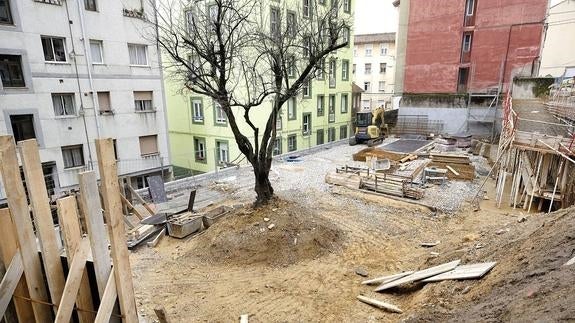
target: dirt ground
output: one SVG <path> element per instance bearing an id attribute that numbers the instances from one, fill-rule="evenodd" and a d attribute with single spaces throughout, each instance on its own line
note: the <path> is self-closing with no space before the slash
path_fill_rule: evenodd
<path id="1" fill-rule="evenodd" d="M 278 199 L 264 208 L 255 210 L 247 206 L 237 210 L 199 235 L 181 240 L 165 237 L 156 248 L 141 247 L 131 254 L 139 313 L 144 320 L 154 321 L 153 307 L 163 306 L 172 322 L 237 322 L 241 314 L 249 314 L 250 322 L 361 322 L 514 321 L 575 321 L 575 298 L 572 285 L 575 266 L 561 267 L 575 252 L 575 212 L 562 211 L 549 215 L 523 215 L 517 210 L 495 208 L 491 199 L 482 202 L 482 211 L 474 212 L 467 207 L 452 215 L 437 214 L 424 207 L 340 188 L 332 188 L 317 184 L 292 187 L 281 181 L 289 176 L 306 177 L 306 167 L 300 165 L 276 167 Z M 429 284 L 416 284 L 377 294 L 372 292 L 373 287 L 359 284 L 366 279 L 355 272 L 359 269 L 367 271 L 369 278 L 410 270 L 422 269 L 460 258 L 463 264 L 498 260 L 496 267 L 481 280 L 451 281 Z M 355 297 L 362 294 L 395 304 L 403 310 L 403 314 L 391 314 L 358 302 Z M 250 201 L 254 196 L 247 191 L 233 194 L 233 203 Z M 437 241 L 441 244 L 432 248 L 422 248 L 419 243 Z M 488 181 L 487 193 L 493 192 L 493 184 Z M 345 154 L 333 159 L 349 157 Z"/>

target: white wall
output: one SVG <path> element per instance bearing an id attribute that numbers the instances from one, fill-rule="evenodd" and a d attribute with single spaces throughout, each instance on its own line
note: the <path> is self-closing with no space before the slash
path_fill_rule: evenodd
<path id="1" fill-rule="evenodd" d="M 0 134 L 11 134 L 9 114 L 31 112 L 38 116 L 39 124 L 35 124 L 37 139 L 41 146 L 41 157 L 43 162 L 56 162 L 59 185 L 64 188 L 77 184 L 77 173 L 83 169 L 64 169 L 60 146 L 84 144 L 84 158 L 88 168 L 90 160 L 96 164 L 96 154 L 93 142 L 98 136 L 97 117 L 100 123 L 100 138 L 111 137 L 117 139 L 119 174 L 144 173 L 169 164 L 169 158 L 162 76 L 156 48 L 149 36 L 151 25 L 140 19 L 122 16 L 122 1 L 98 1 L 98 12 L 84 11 L 83 1 L 62 1 L 62 5 L 53 5 L 31 1 L 9 0 L 16 26 L 0 25 L 0 54 L 22 53 L 26 88 L 0 88 Z M 45 63 L 40 36 L 66 37 L 67 63 Z M 87 56 L 85 52 L 78 4 L 84 15 L 86 39 L 103 40 L 104 56 L 104 65 L 87 64 Z M 75 93 L 76 115 L 71 117 L 55 117 L 51 94 L 60 92 Z M 147 44 L 149 67 L 130 67 L 127 43 Z M 153 103 L 156 113 L 135 113 L 133 91 L 153 91 Z M 158 134 L 159 156 L 141 158 L 138 136 Z M 113 115 L 100 115 L 96 111 L 93 98 L 98 91 L 110 91 Z M 93 88 L 89 85 L 88 68 L 93 74 Z M 146 13 L 152 13 L 151 8 L 143 8 Z M 66 15 L 66 4 L 71 16 Z M 73 49 L 76 53 L 75 65 Z M 146 7 L 148 2 L 142 1 Z"/>
<path id="2" fill-rule="evenodd" d="M 550 75 L 554 77 L 559 77 L 563 75 L 566 67 L 575 67 L 575 22 L 575 0 L 566 0 L 550 8 L 547 21 L 548 25 L 541 56 L 540 76 L 546 76 Z"/>

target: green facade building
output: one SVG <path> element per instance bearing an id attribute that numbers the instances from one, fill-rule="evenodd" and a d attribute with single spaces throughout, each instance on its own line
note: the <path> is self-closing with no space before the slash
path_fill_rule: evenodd
<path id="1" fill-rule="evenodd" d="M 319 73 L 300 94 L 284 105 L 277 123 L 277 132 L 274 155 L 279 155 L 306 149 L 331 142 L 346 139 L 351 135 L 352 96 L 353 34 L 350 29 L 345 33 L 349 40 L 349 45 L 328 56 L 325 61 L 325 73 Z M 171 81 L 168 76 L 165 80 L 167 102 L 169 134 L 175 177 L 191 173 L 195 174 L 214 171 L 221 167 L 246 162 L 237 146 L 232 132 L 227 123 L 225 113 L 208 97 L 189 93 L 182 94 L 182 85 Z M 252 111 L 252 120 L 263 130 L 272 105 L 271 99 Z M 301 13 L 302 7 L 316 1 L 321 5 L 330 6 L 330 0 L 284 0 L 284 10 L 295 10 Z M 343 2 L 339 14 L 348 15 L 349 21 L 353 21 L 353 8 L 351 0 L 338 0 Z M 238 108 L 235 112 L 238 125 L 244 134 L 253 134 L 245 124 Z M 270 9 L 280 1 L 270 0 Z"/>

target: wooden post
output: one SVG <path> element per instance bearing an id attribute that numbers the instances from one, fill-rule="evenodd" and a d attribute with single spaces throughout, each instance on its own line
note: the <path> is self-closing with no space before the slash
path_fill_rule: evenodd
<path id="1" fill-rule="evenodd" d="M 119 188 L 117 173 L 117 165 L 114 155 L 114 151 L 112 139 L 96 139 L 96 146 L 99 168 L 101 176 L 101 183 L 106 219 L 110 235 L 111 249 L 111 253 L 114 265 L 114 272 L 121 311 L 125 317 L 125 321 L 129 323 L 138 322 L 135 300 L 132 277 L 122 212 L 122 205 Z"/>
<path id="2" fill-rule="evenodd" d="M 18 249 L 17 239 L 15 235 L 15 229 L 11 217 L 9 209 L 5 208 L 0 210 L 0 237 L 2 237 L 2 243 L 0 243 L 0 259 L 7 267 Z M 19 322 L 34 322 L 34 317 L 32 307 L 30 303 L 20 298 L 13 298 L 13 300 Z M 26 280 L 23 274 L 13 295 L 21 296 L 26 298 L 30 298 L 26 286 Z"/>
<path id="3" fill-rule="evenodd" d="M 90 250 L 89 242 L 87 239 L 83 239 L 78 245 L 74 253 L 75 256 L 70 265 L 67 279 L 61 301 L 58 308 L 54 323 L 66 323 L 70 321 L 74 307 L 74 304 L 78 294 L 81 284 L 86 265 L 86 261 Z"/>
<path id="4" fill-rule="evenodd" d="M 20 175 L 15 145 L 12 136 L 0 136 L 0 166 L 4 187 L 8 188 L 6 192 L 8 204 L 11 211 L 12 217 L 20 251 L 29 292 L 30 298 L 45 302 L 49 301 L 43 276 L 40 258 L 37 251 L 37 245 L 29 212 L 27 199 Z M 35 318 L 37 322 L 48 322 L 52 321 L 51 307 L 35 302 L 32 305 Z"/>
<path id="5" fill-rule="evenodd" d="M 7 308 L 10 303 L 13 294 L 22 276 L 23 272 L 23 266 L 21 256 L 18 250 L 14 255 L 9 265 L 6 269 L 6 273 L 5 274 L 0 282 L 0 317 L 3 317 Z"/>
<path id="6" fill-rule="evenodd" d="M 84 205 L 84 215 L 86 218 L 86 228 L 88 231 L 88 236 L 92 250 L 92 258 L 94 261 L 94 270 L 96 274 L 96 282 L 98 285 L 98 294 L 102 297 L 106 288 L 106 284 L 112 270 L 112 264 L 110 261 L 110 253 L 108 250 L 108 236 L 104 222 L 104 218 L 102 214 L 102 208 L 100 204 L 100 196 L 98 192 L 98 184 L 96 178 L 96 174 L 93 170 L 78 174 L 78 179 L 80 183 L 80 194 L 81 204 Z"/>
<path id="7" fill-rule="evenodd" d="M 104 292 L 101 298 L 100 306 L 94 322 L 97 323 L 109 323 L 111 314 L 114 308 L 117 296 L 117 292 L 114 275 L 110 275 Z"/>
<path id="8" fill-rule="evenodd" d="M 59 304 L 65 283 L 65 278 L 58 246 L 56 233 L 51 211 L 37 143 L 35 139 L 22 141 L 18 144 L 21 155 L 21 159 L 34 218 L 37 233 L 41 242 L 42 258 L 51 297 L 53 303 Z"/>
<path id="9" fill-rule="evenodd" d="M 75 252 L 79 245 L 82 238 L 78 216 L 76 200 L 74 196 L 69 196 L 57 201 L 59 223 L 60 223 L 62 229 L 67 257 L 67 262 L 70 267 L 75 256 Z M 92 310 L 94 309 L 90 286 L 86 269 L 81 279 L 80 288 L 76 301 L 77 307 L 86 310 L 94 311 Z M 84 311 L 79 311 L 78 315 L 80 322 L 93 322 L 94 316 L 92 313 Z"/>

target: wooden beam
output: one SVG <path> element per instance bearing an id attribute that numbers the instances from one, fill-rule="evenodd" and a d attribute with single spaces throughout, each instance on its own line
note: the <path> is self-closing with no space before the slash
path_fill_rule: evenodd
<path id="1" fill-rule="evenodd" d="M 9 209 L 5 208 L 0 210 L 0 237 L 2 237 L 2 243 L 0 243 L 0 259 L 5 265 L 7 267 L 18 250 L 18 245 L 14 226 Z M 21 298 L 13 298 L 13 300 L 19 322 L 34 322 L 34 314 L 30 303 Z M 26 285 L 26 280 L 23 274 L 14 292 L 14 295 L 21 296 L 29 299 L 29 294 Z"/>
<path id="2" fill-rule="evenodd" d="M 11 211 L 12 217 L 24 268 L 30 298 L 40 301 L 47 302 L 49 301 L 43 276 L 41 263 L 29 211 L 26 195 L 21 178 L 16 149 L 12 136 L 0 136 L 0 167 L 2 174 L 2 179 L 6 192 L 8 204 Z M 52 321 L 51 308 L 37 302 L 32 303 L 35 320 L 38 322 L 48 322 Z"/>
<path id="3" fill-rule="evenodd" d="M 78 216 L 76 199 L 73 195 L 57 200 L 58 214 L 59 222 L 62 230 L 64 243 L 66 251 L 68 264 L 70 268 L 75 256 L 75 252 L 82 240 L 82 234 L 80 228 L 80 224 Z M 78 308 L 93 311 L 94 307 L 91 292 L 87 271 L 85 270 L 81 279 L 80 288 L 76 302 Z M 83 323 L 93 322 L 94 316 L 91 312 L 83 311 L 78 312 L 79 321 Z"/>
<path id="4" fill-rule="evenodd" d="M 20 150 L 22 165 L 32 208 L 35 224 L 36 231 L 41 241 L 42 259 L 43 262 L 52 302 L 58 305 L 62 296 L 65 280 L 56 234 L 43 172 L 39 153 L 38 144 L 34 138 L 29 140 L 20 141 L 18 145 Z"/>
<path id="5" fill-rule="evenodd" d="M 133 189 L 131 185 L 128 184 L 127 186 L 128 188 L 131 192 L 148 211 L 150 214 L 151 215 L 155 215 L 156 213 L 142 197 Z"/>
<path id="6" fill-rule="evenodd" d="M 102 296 L 99 308 L 94 323 L 106 323 L 110 322 L 110 318 L 112 311 L 113 311 L 117 296 L 117 291 L 115 281 L 115 275 L 110 275 L 106 285 L 105 290 Z"/>
<path id="7" fill-rule="evenodd" d="M 55 320 L 56 323 L 69 323 L 70 321 L 76 300 L 82 280 L 86 265 L 86 262 L 90 249 L 89 241 L 84 238 L 79 244 L 74 253 L 74 258 L 71 263 L 61 301 L 59 305 Z"/>
<path id="8" fill-rule="evenodd" d="M 6 272 L 0 284 L 0 317 L 3 317 L 8 306 L 9 305 L 15 290 L 20 280 L 23 273 L 23 266 L 21 256 L 19 252 L 17 252 L 12 259 L 10 265 L 6 268 Z"/>
<path id="9" fill-rule="evenodd" d="M 135 215 L 141 220 L 143 220 L 143 217 L 139 212 L 128 200 L 128 199 L 121 194 L 120 195 L 122 201 L 128 208 L 132 210 Z"/>
<path id="10" fill-rule="evenodd" d="M 396 306 L 395 305 L 384 302 L 374 299 L 369 298 L 358 294 L 357 299 L 364 303 L 392 313 L 403 313 L 403 311 Z"/>
<path id="11" fill-rule="evenodd" d="M 575 160 L 572 159 L 563 153 L 559 151 L 560 150 L 554 148 L 543 141 L 538 139 L 538 141 L 550 149 L 554 151 L 558 154 L 562 156 L 562 157 L 575 164 Z"/>
<path id="12" fill-rule="evenodd" d="M 90 241 L 94 266 L 96 280 L 98 288 L 99 296 L 102 297 L 111 272 L 111 267 L 110 254 L 108 248 L 109 241 L 104 222 L 99 194 L 98 190 L 96 174 L 94 171 L 89 171 L 78 174 L 79 180 L 81 204 L 84 204 L 84 212 L 88 236 Z"/>
<path id="13" fill-rule="evenodd" d="M 114 270 L 120 307 L 122 313 L 125 317 L 125 322 L 130 323 L 138 321 L 135 300 L 132 276 L 123 220 L 122 207 L 117 172 L 117 168 L 112 139 L 99 139 L 95 141 L 101 178 L 101 184 L 106 218 L 110 235 L 111 248 L 111 252 L 114 265 Z"/>

